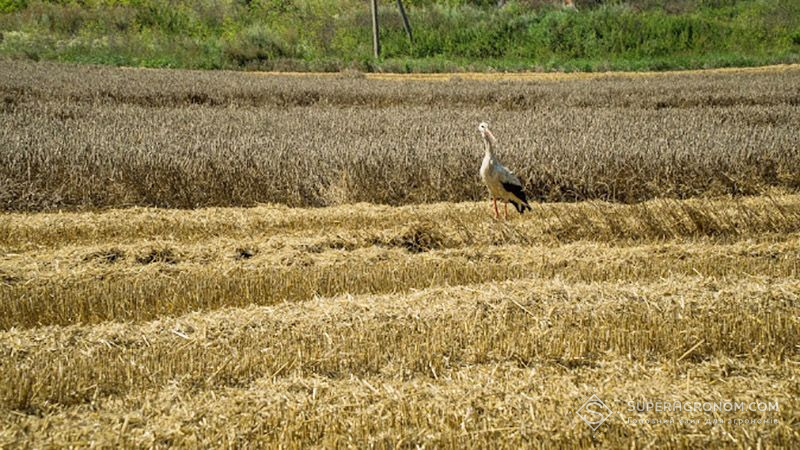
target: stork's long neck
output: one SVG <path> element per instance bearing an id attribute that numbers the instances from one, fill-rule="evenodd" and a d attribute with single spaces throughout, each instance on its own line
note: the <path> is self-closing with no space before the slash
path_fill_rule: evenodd
<path id="1" fill-rule="evenodd" d="M 485 135 L 484 139 L 485 155 L 485 159 L 494 159 L 495 156 L 494 151 L 494 143 L 491 137 Z"/>

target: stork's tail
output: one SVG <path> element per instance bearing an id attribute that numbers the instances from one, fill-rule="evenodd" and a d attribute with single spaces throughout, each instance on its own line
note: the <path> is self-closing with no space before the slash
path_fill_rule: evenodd
<path id="1" fill-rule="evenodd" d="M 516 208 L 519 213 L 522 214 L 527 210 L 532 212 L 532 209 L 528 203 L 526 201 L 525 203 L 521 202 L 512 202 Z"/>
<path id="2" fill-rule="evenodd" d="M 532 210 L 528 203 L 527 198 L 522 185 L 515 183 L 502 183 L 504 189 L 512 194 L 515 198 L 510 199 L 511 203 L 513 203 L 515 207 L 520 214 L 523 214 L 525 210 Z"/>

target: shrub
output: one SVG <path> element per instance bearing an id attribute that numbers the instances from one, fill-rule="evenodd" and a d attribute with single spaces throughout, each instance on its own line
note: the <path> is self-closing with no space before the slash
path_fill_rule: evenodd
<path id="1" fill-rule="evenodd" d="M 237 33 L 233 39 L 225 43 L 224 48 L 224 52 L 226 59 L 230 60 L 239 66 L 245 66 L 252 63 L 283 58 L 300 57 L 290 46 L 290 45 L 274 32 L 263 25 L 252 25 Z"/>

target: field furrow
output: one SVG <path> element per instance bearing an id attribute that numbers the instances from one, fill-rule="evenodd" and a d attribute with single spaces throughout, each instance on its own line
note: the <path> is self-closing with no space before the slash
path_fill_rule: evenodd
<path id="1" fill-rule="evenodd" d="M 2 225 L 8 232 L 4 245 L 11 250 L 0 261 L 4 284 L 0 291 L 0 329 L 58 324 L 95 323 L 111 320 L 145 320 L 222 307 L 304 301 L 316 296 L 400 292 L 433 286 L 469 284 L 532 277 L 584 281 L 617 280 L 649 280 L 680 274 L 732 278 L 750 275 L 796 277 L 800 259 L 800 200 L 795 196 L 780 197 L 704 202 L 662 202 L 628 206 L 606 204 L 542 205 L 533 215 L 508 222 L 496 222 L 487 214 L 485 204 L 407 207 L 397 211 L 365 206 L 353 211 L 346 207 L 309 211 L 305 221 L 300 211 L 270 208 L 175 212 L 141 211 L 146 217 L 121 221 L 120 215 L 135 216 L 136 212 L 47 214 L 38 221 L 21 221 L 6 217 Z M 228 237 L 222 224 L 225 218 L 242 225 Z M 66 245 L 53 242 L 59 235 Z"/>
<path id="2" fill-rule="evenodd" d="M 503 386 L 510 405 L 495 405 L 491 408 L 520 408 L 528 402 L 504 384 L 511 382 L 535 397 L 552 396 L 561 389 L 586 390 L 582 377 L 618 376 L 623 364 L 645 373 L 657 365 L 678 378 L 710 379 L 721 371 L 734 377 L 727 384 L 705 393 L 777 399 L 787 408 L 796 407 L 797 380 L 780 381 L 787 359 L 797 364 L 800 329 L 800 283 L 795 279 L 752 278 L 736 281 L 697 276 L 669 278 L 650 282 L 616 282 L 568 283 L 562 280 L 529 279 L 485 284 L 426 289 L 406 294 L 343 296 L 273 306 L 223 310 L 137 324 L 105 324 L 94 326 L 51 327 L 0 333 L 3 408 L 33 415 L 26 420 L 6 412 L 9 424 L 35 424 L 40 413 L 68 425 L 70 414 L 92 405 L 102 405 L 94 420 L 105 421 L 103 413 L 122 418 L 147 403 L 146 410 L 164 402 L 164 395 L 181 397 L 200 390 L 202 396 L 240 403 L 256 396 L 261 407 L 241 407 L 263 419 L 262 439 L 290 439 L 292 428 L 272 429 L 291 414 L 300 417 L 315 415 L 320 427 L 347 427 L 345 421 L 368 417 L 370 410 L 359 398 L 365 395 L 378 402 L 393 398 L 413 416 L 430 413 L 433 401 L 403 401 L 405 391 L 422 388 L 450 402 L 474 389 L 481 402 L 490 402 L 474 376 L 486 377 L 489 370 Z M 489 414 L 466 429 L 450 413 L 449 420 L 435 426 L 443 442 L 503 423 L 505 415 Z M 195 438 L 210 439 L 201 422 L 215 404 L 197 409 L 203 401 L 191 394 L 192 401 L 181 410 L 195 418 L 186 426 L 204 428 Z M 635 378 L 619 383 L 603 383 L 605 393 L 652 391 Z M 543 433 L 572 418 L 551 418 L 551 427 L 528 431 L 537 414 L 514 424 L 515 433 Z M 356 405 L 346 419 L 334 413 L 351 394 Z M 786 383 L 772 391 L 749 392 L 765 383 Z M 289 383 L 302 390 L 287 400 L 281 393 Z M 224 436 L 225 417 L 210 419 Z M 160 392 L 139 400 L 131 397 L 134 392 Z M 407 417 L 392 426 L 405 428 L 414 417 Z M 159 419 L 170 423 L 172 413 L 161 410 Z M 606 439 L 618 439 L 621 428 L 609 431 Z M 314 409 L 315 400 L 328 405 L 321 410 Z M 138 423 L 140 427 L 159 426 L 157 422 Z M 316 400 L 313 386 L 325 392 Z M 547 416 L 558 405 L 544 406 Z M 326 394 L 340 399 L 328 404 Z M 659 394 L 675 394 L 661 386 Z M 381 403 L 396 415 L 397 408 Z"/>
<path id="3" fill-rule="evenodd" d="M 530 447 L 551 448 L 644 445 L 652 443 L 656 434 L 661 446 L 727 448 L 769 442 L 777 447 L 790 446 L 796 440 L 793 411 L 799 406 L 796 386 L 780 382 L 795 373 L 783 366 L 766 363 L 738 363 L 726 358 L 710 358 L 702 363 L 665 369 L 660 363 L 632 364 L 626 360 L 576 367 L 553 365 L 523 367 L 511 361 L 440 370 L 437 374 L 406 377 L 357 376 L 335 379 L 319 376 L 263 377 L 245 386 L 185 390 L 179 382 L 138 394 L 97 400 L 91 405 L 52 410 L 45 416 L 0 413 L 0 443 L 13 446 L 24 442 L 31 446 L 86 446 L 92 443 L 141 447 L 248 446 L 327 447 L 415 445 L 430 444 L 443 448 L 483 448 L 487 442 L 498 442 L 507 448 Z M 749 402 L 779 399 L 786 409 L 776 416 L 784 425 L 709 426 L 701 413 L 686 413 L 686 423 L 658 424 L 637 423 L 638 414 L 629 410 L 640 398 L 662 398 L 680 402 L 719 396 Z M 604 432 L 593 437 L 574 413 L 574 406 L 566 399 L 587 397 L 595 393 L 604 398 L 619 398 L 616 402 L 606 402 L 615 413 L 604 425 Z M 775 417 L 772 413 L 746 413 L 747 420 L 769 420 Z M 722 376 L 726 382 L 710 384 Z"/>

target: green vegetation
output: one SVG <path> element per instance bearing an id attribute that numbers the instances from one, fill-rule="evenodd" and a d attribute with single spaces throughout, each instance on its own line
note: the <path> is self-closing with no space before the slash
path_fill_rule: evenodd
<path id="1" fill-rule="evenodd" d="M 501 7 L 489 0 L 406 0 L 406 4 L 414 31 L 414 44 L 406 38 L 394 1 L 383 0 L 381 12 L 383 59 L 372 61 L 369 7 L 363 0 L 291 0 L 60 0 L 48 1 L 0 0 L 0 54 L 8 57 L 151 67 L 165 67 L 335 71 L 344 69 L 428 72 L 466 70 L 633 70 L 754 65 L 800 60 L 800 3 L 781 0 L 631 0 L 626 2 L 589 0 L 579 3 L 577 12 L 540 0 L 511 0 Z"/>

